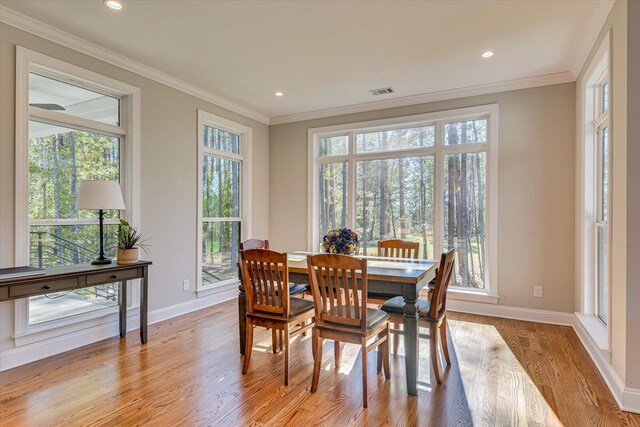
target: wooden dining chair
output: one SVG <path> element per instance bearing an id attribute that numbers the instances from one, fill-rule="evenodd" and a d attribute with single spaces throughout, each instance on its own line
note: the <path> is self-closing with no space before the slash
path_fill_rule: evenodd
<path id="1" fill-rule="evenodd" d="M 315 317 L 316 325 L 313 331 L 314 363 L 311 391 L 313 393 L 317 390 L 322 360 L 323 340 L 328 339 L 334 341 L 335 368 L 341 365 L 341 342 L 359 344 L 362 348 L 363 407 L 368 407 L 367 390 L 367 353 L 377 347 L 377 355 L 378 373 L 384 368 L 385 377 L 390 379 L 389 352 L 388 338 L 389 334 L 389 315 L 380 310 L 367 307 L 367 261 L 344 255 L 323 254 L 307 257 L 307 262 L 315 309 Z M 361 294 L 358 290 L 357 272 L 361 277 Z M 366 341 L 375 336 L 375 341 L 368 345 Z"/>
<path id="2" fill-rule="evenodd" d="M 264 249 L 241 250 L 241 265 L 247 299 L 247 310 L 246 317 L 247 325 L 245 355 L 242 373 L 246 374 L 248 370 L 252 352 L 254 326 L 260 326 L 284 331 L 285 374 L 284 385 L 289 385 L 289 365 L 290 339 L 304 332 L 313 327 L 314 307 L 313 301 L 289 296 L 289 276 L 287 262 L 287 255 Z"/>
<path id="3" fill-rule="evenodd" d="M 406 240 L 395 239 L 378 241 L 377 247 L 378 249 L 378 256 L 382 257 L 399 258 L 405 258 L 418 259 L 419 253 L 420 243 Z"/>
<path id="4" fill-rule="evenodd" d="M 394 258 L 405 258 L 418 259 L 419 253 L 420 243 L 407 240 L 395 239 L 391 239 L 387 240 L 382 240 L 377 242 L 377 254 L 379 257 Z M 375 304 L 379 307 L 388 300 L 389 296 L 387 295 L 369 294 L 369 302 Z M 394 347 L 394 353 L 397 353 L 397 347 Z M 398 324 L 393 327 L 399 328 Z"/>
<path id="5" fill-rule="evenodd" d="M 250 239 L 240 243 L 240 250 L 263 249 L 269 249 L 269 241 L 267 240 L 255 239 Z"/>
<path id="6" fill-rule="evenodd" d="M 454 272 L 455 256 L 455 249 L 442 254 L 434 287 L 430 300 L 419 299 L 417 303 L 419 314 L 419 324 L 429 328 L 430 350 L 434 375 L 438 384 L 442 384 L 440 369 L 440 361 L 438 353 L 438 342 L 441 342 L 447 365 L 451 365 L 448 347 L 447 335 L 448 329 L 446 313 L 446 302 L 449 283 Z M 396 325 L 403 323 L 403 310 L 404 302 L 401 296 L 390 299 L 380 309 L 388 313 L 392 322 Z M 394 338 L 394 349 L 397 349 L 398 335 L 404 332 L 395 328 L 390 331 Z"/>
<path id="7" fill-rule="evenodd" d="M 240 243 L 240 251 L 255 249 L 269 249 L 269 240 L 254 239 L 250 239 Z M 277 353 L 278 349 L 283 349 L 284 336 L 282 331 L 278 334 L 276 330 L 272 328 L 272 349 L 274 354 Z M 308 287 L 304 285 L 291 283 L 289 286 L 289 295 L 303 295 L 308 291 Z M 246 312 L 246 304 L 241 307 L 239 305 L 239 315 L 244 316 Z M 239 291 L 244 292 L 242 283 Z M 240 270 L 238 275 L 242 277 Z"/>

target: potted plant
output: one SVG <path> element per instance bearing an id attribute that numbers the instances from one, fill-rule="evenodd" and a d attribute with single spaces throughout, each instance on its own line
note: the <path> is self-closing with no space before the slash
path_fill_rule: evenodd
<path id="1" fill-rule="evenodd" d="M 118 229 L 118 241 L 117 264 L 131 264 L 136 263 L 139 259 L 139 249 L 141 248 L 148 253 L 148 246 L 142 238 L 142 235 L 126 221 L 121 219 Z"/>

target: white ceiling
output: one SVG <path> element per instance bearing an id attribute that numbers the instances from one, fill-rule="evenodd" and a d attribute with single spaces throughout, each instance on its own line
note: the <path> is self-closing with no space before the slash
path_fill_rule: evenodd
<path id="1" fill-rule="evenodd" d="M 573 78 L 597 30 L 604 7 L 610 0 L 541 0 L 377 1 L 257 1 L 155 0 L 124 0 L 124 9 L 118 12 L 106 8 L 101 0 L 0 0 L 1 5 L 96 44 L 272 118 L 325 109 L 515 80 L 573 72 Z M 373 97 L 368 90 L 393 85 L 395 94 Z M 479 56 L 485 50 L 495 50 L 494 58 L 484 59 Z M 280 98 L 273 96 L 278 89 L 286 94 Z"/>

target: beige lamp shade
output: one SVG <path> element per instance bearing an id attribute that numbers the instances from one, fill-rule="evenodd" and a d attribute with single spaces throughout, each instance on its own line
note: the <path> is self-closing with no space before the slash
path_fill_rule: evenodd
<path id="1" fill-rule="evenodd" d="M 80 210 L 109 210 L 111 209 L 124 210 L 125 206 L 119 183 L 115 181 L 97 180 L 80 181 L 79 193 L 76 203 L 76 208 Z"/>

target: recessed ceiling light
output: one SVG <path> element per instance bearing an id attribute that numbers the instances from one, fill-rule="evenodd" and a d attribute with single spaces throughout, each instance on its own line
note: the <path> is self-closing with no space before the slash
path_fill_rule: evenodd
<path id="1" fill-rule="evenodd" d="M 276 96 L 281 97 L 285 94 L 283 92 L 279 91 L 278 91 L 273 94 Z"/>
<path id="2" fill-rule="evenodd" d="M 489 58 L 493 56 L 494 54 L 494 52 L 492 51 L 486 51 L 484 52 L 483 52 L 481 56 L 484 58 Z"/>
<path id="3" fill-rule="evenodd" d="M 104 4 L 108 7 L 115 10 L 120 10 L 123 8 L 122 3 L 121 1 L 117 0 L 103 0 Z"/>

